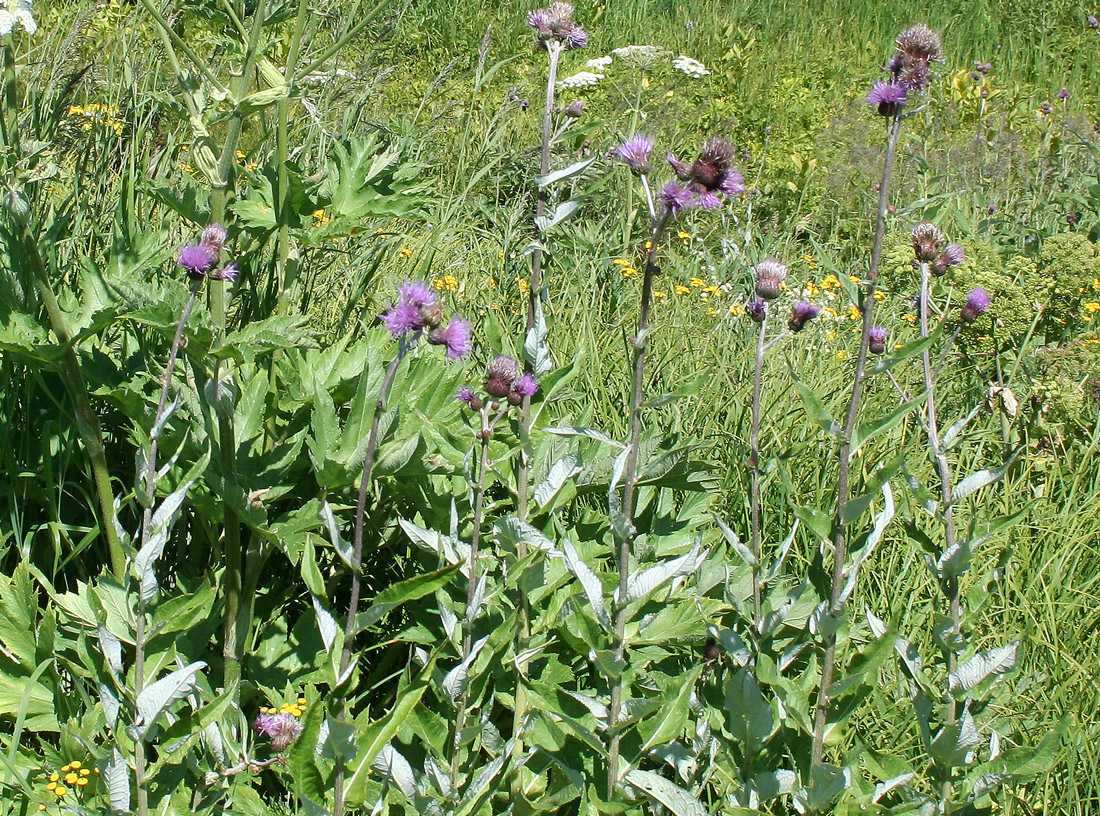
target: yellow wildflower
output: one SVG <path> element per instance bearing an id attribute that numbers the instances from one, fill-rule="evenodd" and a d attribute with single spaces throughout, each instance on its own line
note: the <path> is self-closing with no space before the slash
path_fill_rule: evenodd
<path id="1" fill-rule="evenodd" d="M 49 777 L 49 781 L 53 783 L 55 783 L 60 779 L 60 775 L 57 773 L 52 773 Z"/>
<path id="2" fill-rule="evenodd" d="M 915 324 L 917 321 L 916 315 L 912 314 L 902 314 L 902 319 L 911 324 Z"/>
<path id="3" fill-rule="evenodd" d="M 70 768 L 74 770 L 80 770 L 82 767 L 82 763 L 79 761 L 74 761 L 70 763 Z"/>
<path id="4" fill-rule="evenodd" d="M 399 249 L 398 255 L 403 259 L 407 259 L 413 255 L 413 251 L 409 248 L 404 246 Z"/>
<path id="5" fill-rule="evenodd" d="M 517 276 L 516 281 L 518 287 L 521 293 L 525 296 L 529 294 L 530 290 L 530 285 L 528 279 Z"/>
<path id="6" fill-rule="evenodd" d="M 860 283 L 862 280 L 859 276 L 855 275 L 849 275 L 849 280 L 854 283 Z"/>
<path id="7" fill-rule="evenodd" d="M 839 287 L 840 282 L 835 274 L 828 274 L 823 280 L 821 285 L 823 289 L 830 290 Z"/>
<path id="8" fill-rule="evenodd" d="M 77 785 L 81 787 L 85 786 L 89 784 L 89 780 L 85 777 L 80 777 L 76 782 Z"/>
<path id="9" fill-rule="evenodd" d="M 635 267 L 631 266 L 625 266 L 621 268 L 621 273 L 624 278 L 633 278 L 638 276 L 638 271 Z"/>
<path id="10" fill-rule="evenodd" d="M 655 290 L 653 293 L 653 297 L 657 299 L 663 299 L 667 297 L 667 293 L 663 291 Z"/>
<path id="11" fill-rule="evenodd" d="M 729 314 L 735 317 L 744 315 L 746 313 L 744 308 L 741 304 L 736 304 L 729 307 Z"/>
<path id="12" fill-rule="evenodd" d="M 617 266 L 623 267 L 631 265 L 631 261 L 625 258 L 618 258 L 613 260 L 613 264 Z"/>
<path id="13" fill-rule="evenodd" d="M 847 358 L 848 354 L 847 350 L 842 349 L 837 351 L 836 358 L 842 360 Z"/>
<path id="14" fill-rule="evenodd" d="M 315 227 L 322 227 L 330 223 L 331 219 L 327 214 L 325 208 L 320 208 L 312 211 L 313 225 Z"/>
<path id="15" fill-rule="evenodd" d="M 681 239 L 685 243 L 689 243 L 692 238 L 691 234 L 682 230 L 678 232 L 677 237 Z"/>
<path id="16" fill-rule="evenodd" d="M 862 318 L 862 313 L 857 306 L 851 305 L 848 310 L 848 318 L 851 320 L 858 320 Z"/>
<path id="17" fill-rule="evenodd" d="M 438 291 L 457 291 L 458 287 L 458 278 L 450 273 L 441 277 L 432 280 L 432 287 Z"/>
<path id="18" fill-rule="evenodd" d="M 836 341 L 839 336 L 838 332 L 836 330 L 832 330 L 826 333 L 826 339 L 829 341 Z"/>
<path id="19" fill-rule="evenodd" d="M 805 288 L 808 293 L 812 295 L 818 294 L 821 291 L 819 286 L 811 281 L 806 283 Z"/>
<path id="20" fill-rule="evenodd" d="M 646 241 L 644 245 L 645 249 L 651 249 L 653 245 L 652 241 Z"/>
<path id="21" fill-rule="evenodd" d="M 66 784 L 71 785 L 76 783 L 79 778 L 78 774 L 74 772 L 70 772 L 65 775 L 64 780 Z"/>
<path id="22" fill-rule="evenodd" d="M 1084 304 L 1084 308 L 1091 314 L 1095 313 L 1100 310 L 1100 302 L 1088 302 Z"/>
<path id="23" fill-rule="evenodd" d="M 874 299 L 880 302 L 886 299 L 887 295 L 884 291 L 880 290 L 876 290 L 874 294 Z"/>
<path id="24" fill-rule="evenodd" d="M 91 771 L 89 769 L 85 768 L 81 768 L 79 772 L 82 777 L 86 777 L 90 775 Z"/>
<path id="25" fill-rule="evenodd" d="M 689 281 L 692 287 L 696 287 L 700 288 L 705 286 L 706 284 L 704 280 L 698 277 L 692 277 Z"/>
<path id="26" fill-rule="evenodd" d="M 674 285 L 674 292 L 678 295 L 682 295 L 687 294 L 691 292 L 691 288 L 687 286 L 680 284 Z"/>
<path id="27" fill-rule="evenodd" d="M 827 317 L 835 320 L 839 316 L 836 310 L 830 308 L 823 309 L 821 313 L 822 317 Z"/>

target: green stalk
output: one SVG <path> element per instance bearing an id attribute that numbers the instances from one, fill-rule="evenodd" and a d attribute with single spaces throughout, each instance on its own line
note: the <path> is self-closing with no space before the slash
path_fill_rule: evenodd
<path id="1" fill-rule="evenodd" d="M 760 413 L 762 393 L 762 376 L 768 314 L 765 310 L 764 319 L 760 322 L 756 348 L 753 391 L 751 407 L 750 451 L 751 485 L 751 550 L 754 557 L 752 568 L 753 602 L 753 624 L 759 633 L 762 614 L 762 590 L 760 578 L 761 534 L 761 470 L 759 461 L 760 455 Z"/>
<path id="2" fill-rule="evenodd" d="M 902 118 L 894 116 L 889 127 L 885 159 L 879 192 L 875 234 L 868 278 L 869 284 L 864 300 L 862 330 L 854 380 L 839 451 L 837 502 L 833 536 L 834 557 L 830 598 L 830 615 L 838 615 L 841 610 L 837 609 L 844 582 L 844 570 L 847 553 L 845 526 L 840 519 L 841 509 L 849 501 L 852 439 L 858 415 L 866 372 L 869 349 L 869 334 L 872 327 L 874 296 L 881 259 L 887 209 L 889 202 L 889 189 Z M 836 667 L 836 633 L 826 635 L 821 678 L 816 706 L 811 757 L 811 769 L 821 764 L 824 756 L 824 745 L 829 700 Z"/>
<path id="3" fill-rule="evenodd" d="M 126 565 L 125 555 L 117 527 L 114 497 L 104 445 L 102 428 L 90 402 L 87 386 L 65 318 L 53 291 L 43 257 L 27 223 L 19 221 L 18 231 L 24 257 L 30 264 L 49 324 L 61 347 L 61 377 L 74 403 L 76 424 L 92 468 L 95 491 L 100 510 L 100 524 L 107 542 L 112 572 L 119 583 L 124 580 Z"/>
<path id="4" fill-rule="evenodd" d="M 625 657 L 626 599 L 629 579 L 637 480 L 638 454 L 642 429 L 642 410 L 644 395 L 646 351 L 649 331 L 653 281 L 659 270 L 657 259 L 658 248 L 672 215 L 672 210 L 667 206 L 661 216 L 653 221 L 652 234 L 645 267 L 636 336 L 633 342 L 634 352 L 631 409 L 631 433 L 624 469 L 624 487 L 622 510 L 626 522 L 622 534 L 617 536 L 617 565 L 619 581 L 615 617 L 614 643 L 616 663 L 622 667 Z M 623 673 L 621 669 L 612 680 L 608 730 L 609 734 L 608 759 L 606 790 L 607 801 L 612 801 L 619 779 L 619 766 L 621 735 L 618 727 L 623 703 Z"/>
<path id="5" fill-rule="evenodd" d="M 344 642 L 340 660 L 339 677 L 343 676 L 350 665 L 356 631 L 356 619 L 360 597 L 364 529 L 367 498 L 377 452 L 381 418 L 387 410 L 388 396 L 400 364 L 422 333 L 418 330 L 409 337 L 401 339 L 397 355 L 388 367 L 379 391 L 365 454 L 356 510 L 352 558 L 352 577 L 348 613 L 344 630 Z M 334 803 L 333 816 L 344 816 L 346 791 L 344 789 L 345 767 L 340 761 L 337 765 L 334 786 Z M 346 696 L 341 692 L 333 702 L 338 721 L 344 722 L 346 718 Z"/>

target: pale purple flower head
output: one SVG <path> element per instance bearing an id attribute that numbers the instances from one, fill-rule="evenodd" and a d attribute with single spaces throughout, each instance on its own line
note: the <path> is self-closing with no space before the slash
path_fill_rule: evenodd
<path id="1" fill-rule="evenodd" d="M 754 322 L 761 323 L 765 320 L 767 313 L 767 302 L 761 299 L 757 299 L 747 303 L 745 309 L 747 314 Z"/>
<path id="2" fill-rule="evenodd" d="M 570 49 L 583 48 L 588 42 L 588 33 L 573 20 L 574 7 L 569 3 L 558 0 L 543 9 L 539 9 L 529 12 L 527 16 L 527 24 L 536 30 L 536 42 L 544 48 L 551 42 L 557 42 Z"/>
<path id="3" fill-rule="evenodd" d="M 402 302 L 413 305 L 418 308 L 436 304 L 436 294 L 425 282 L 408 280 L 399 289 L 399 296 Z"/>
<path id="4" fill-rule="evenodd" d="M 801 301 L 793 305 L 791 316 L 788 325 L 791 331 L 798 332 L 802 330 L 809 321 L 817 317 L 820 313 L 821 307 L 807 301 Z"/>
<path id="5" fill-rule="evenodd" d="M 436 303 L 436 294 L 423 282 L 407 280 L 399 289 L 399 297 L 397 302 L 381 316 L 383 323 L 395 338 L 403 336 L 410 332 L 426 328 L 435 329 L 440 323 L 440 311 Z"/>
<path id="6" fill-rule="evenodd" d="M 420 310 L 416 305 L 403 301 L 399 301 L 383 314 L 381 318 L 386 328 L 395 338 L 403 336 L 408 333 L 423 328 L 423 318 Z"/>
<path id="7" fill-rule="evenodd" d="M 683 210 L 697 205 L 697 198 L 692 191 L 674 181 L 670 181 L 660 192 L 659 197 L 661 205 L 675 215 Z"/>
<path id="8" fill-rule="evenodd" d="M 570 118 L 578 118 L 583 115 L 584 105 L 583 100 L 579 99 L 575 99 L 565 107 L 563 113 Z"/>
<path id="9" fill-rule="evenodd" d="M 886 67 L 893 80 L 909 90 L 919 91 L 927 87 L 932 78 L 931 62 L 943 62 L 944 57 L 940 35 L 923 24 L 916 24 L 905 31 L 897 38 L 897 51 Z"/>
<path id="10" fill-rule="evenodd" d="M 951 243 L 946 246 L 938 258 L 932 262 L 930 270 L 933 275 L 940 276 L 944 275 L 950 268 L 959 264 L 965 260 L 965 252 L 962 246 L 956 243 Z"/>
<path id="11" fill-rule="evenodd" d="M 233 282 L 237 279 L 239 271 L 235 262 L 230 262 L 220 269 L 210 273 L 209 277 L 213 279 L 229 282 Z"/>
<path id="12" fill-rule="evenodd" d="M 991 306 L 991 298 L 984 288 L 980 287 L 976 287 L 968 293 L 966 301 L 962 307 L 960 316 L 963 322 L 967 324 L 971 324 L 975 322 L 979 316 L 985 312 Z"/>
<path id="13" fill-rule="evenodd" d="M 455 399 L 466 404 L 473 410 L 480 410 L 483 404 L 481 398 L 471 389 L 467 386 L 461 386 L 455 397 Z"/>
<path id="14" fill-rule="evenodd" d="M 651 136 L 639 133 L 629 138 L 616 148 L 615 155 L 629 166 L 632 173 L 639 176 L 648 175 L 651 169 L 649 154 L 655 143 Z"/>
<path id="15" fill-rule="evenodd" d="M 868 104 L 876 107 L 879 114 L 886 117 L 892 117 L 897 116 L 906 101 L 907 93 L 907 87 L 899 82 L 892 81 L 876 81 L 867 97 Z"/>
<path id="16" fill-rule="evenodd" d="M 216 262 L 212 257 L 208 249 L 200 245 L 187 245 L 181 248 L 177 264 L 184 269 L 192 279 L 202 279 Z"/>
<path id="17" fill-rule="evenodd" d="M 207 226 L 201 234 L 200 240 L 200 244 L 204 246 L 211 246 L 220 249 L 223 247 L 228 237 L 227 229 L 219 223 L 215 222 Z"/>
<path id="18" fill-rule="evenodd" d="M 270 738 L 272 749 L 280 753 L 288 748 L 302 732 L 303 727 L 300 721 L 292 715 L 287 713 L 279 713 L 275 714 L 260 714 L 253 723 L 253 727 L 256 732 Z"/>
<path id="19" fill-rule="evenodd" d="M 446 327 L 433 329 L 428 336 L 429 343 L 436 345 L 444 345 L 446 349 L 446 356 L 451 359 L 458 359 L 464 357 L 469 353 L 471 346 L 471 328 L 469 323 L 460 316 L 454 315 Z"/>
<path id="20" fill-rule="evenodd" d="M 1067 88 L 1063 86 L 1058 92 L 1057 97 L 1061 100 L 1065 101 L 1071 96 Z"/>
<path id="21" fill-rule="evenodd" d="M 870 329 L 868 336 L 870 353 L 875 354 L 881 354 L 885 353 L 887 336 L 887 330 L 883 327 L 874 327 Z"/>
<path id="22" fill-rule="evenodd" d="M 755 290 L 758 297 L 765 300 L 773 300 L 779 296 L 783 285 L 788 275 L 788 268 L 780 261 L 773 258 L 768 258 L 755 266 L 756 282 Z"/>
<path id="23" fill-rule="evenodd" d="M 524 374 L 512 384 L 512 390 L 521 396 L 533 396 L 539 391 L 539 385 L 536 379 L 532 373 L 528 372 Z"/>

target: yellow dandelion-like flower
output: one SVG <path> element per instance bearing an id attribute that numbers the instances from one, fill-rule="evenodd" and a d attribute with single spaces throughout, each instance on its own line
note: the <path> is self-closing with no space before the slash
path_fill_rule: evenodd
<path id="1" fill-rule="evenodd" d="M 710 286 L 704 287 L 703 291 L 709 294 L 715 294 L 717 295 L 722 294 L 721 287 L 717 285 L 712 285 Z"/>
<path id="2" fill-rule="evenodd" d="M 652 241 L 646 241 L 644 245 L 645 249 L 650 249 L 654 246 L 653 245 Z"/>
<path id="3" fill-rule="evenodd" d="M 613 260 L 613 264 L 617 266 L 624 267 L 631 265 L 631 261 L 627 259 L 623 258 L 617 258 Z"/>
<path id="4" fill-rule="evenodd" d="M 690 242 L 692 238 L 692 234 L 682 230 L 678 232 L 677 237 L 686 243 Z"/>
<path id="5" fill-rule="evenodd" d="M 674 285 L 674 291 L 676 295 L 681 295 L 687 294 L 691 292 L 691 287 L 680 284 Z"/>
<path id="6" fill-rule="evenodd" d="M 89 778 L 82 777 L 77 780 L 76 784 L 81 787 L 89 785 Z"/>
<path id="7" fill-rule="evenodd" d="M 848 310 L 848 318 L 852 320 L 858 320 L 862 318 L 862 313 L 857 306 L 851 305 Z"/>
<path id="8" fill-rule="evenodd" d="M 840 282 L 835 274 L 828 274 L 823 280 L 821 285 L 823 289 L 830 290 L 839 287 Z"/>
<path id="9" fill-rule="evenodd" d="M 623 266 L 621 270 L 622 277 L 627 278 L 633 278 L 638 276 L 638 271 L 635 267 L 631 266 Z"/>
<path id="10" fill-rule="evenodd" d="M 718 312 L 716 309 L 712 308 L 708 308 L 708 315 L 714 317 L 718 316 Z"/>
<path id="11" fill-rule="evenodd" d="M 736 304 L 729 307 L 729 314 L 735 317 L 739 316 L 743 316 L 746 312 L 743 306 L 739 304 Z"/>
<path id="12" fill-rule="evenodd" d="M 439 291 L 457 291 L 458 287 L 458 278 L 450 273 L 439 278 L 433 279 L 432 283 L 432 287 Z"/>
<path id="13" fill-rule="evenodd" d="M 836 358 L 842 360 L 848 358 L 848 353 L 846 350 L 842 349 L 837 351 Z"/>
<path id="14" fill-rule="evenodd" d="M 854 283 L 859 283 L 863 280 L 859 277 L 861 276 L 853 275 L 849 275 L 849 280 Z"/>
<path id="15" fill-rule="evenodd" d="M 525 296 L 529 294 L 530 290 L 530 286 L 529 281 L 525 278 L 520 277 L 516 276 L 516 282 L 518 287 L 521 293 Z"/>
<path id="16" fill-rule="evenodd" d="M 706 286 L 706 282 L 702 279 L 698 277 L 692 277 L 689 282 L 692 287 L 700 288 Z"/>
<path id="17" fill-rule="evenodd" d="M 917 321 L 917 316 L 913 314 L 903 314 L 902 319 L 911 324 L 915 324 Z"/>
<path id="18" fill-rule="evenodd" d="M 653 293 L 653 297 L 657 299 L 663 299 L 667 298 L 667 293 L 663 291 L 655 290 Z"/>
<path id="19" fill-rule="evenodd" d="M 50 774 L 49 779 L 50 782 L 55 783 L 60 779 L 60 776 L 57 772 Z"/>
<path id="20" fill-rule="evenodd" d="M 812 295 L 818 294 L 821 290 L 819 286 L 811 281 L 806 283 L 805 288 L 808 293 Z"/>
<path id="21" fill-rule="evenodd" d="M 409 248 L 404 246 L 399 249 L 398 254 L 400 258 L 405 259 L 412 257 L 413 251 Z"/>
<path id="22" fill-rule="evenodd" d="M 886 299 L 887 295 L 884 291 L 880 290 L 876 290 L 874 294 L 874 299 L 880 302 Z"/>
<path id="23" fill-rule="evenodd" d="M 1092 288 L 1096 291 L 1100 291 L 1100 278 L 1098 278 L 1093 280 Z"/>
<path id="24" fill-rule="evenodd" d="M 1084 304 L 1084 308 L 1091 314 L 1093 314 L 1100 311 L 1100 302 L 1088 302 Z"/>
<path id="25" fill-rule="evenodd" d="M 73 770 L 80 770 L 82 767 L 82 763 L 79 761 L 74 761 L 70 763 L 70 768 Z"/>
<path id="26" fill-rule="evenodd" d="M 829 341 L 836 341 L 839 336 L 838 332 L 836 330 L 832 330 L 826 333 L 826 339 Z"/>
<path id="27" fill-rule="evenodd" d="M 325 208 L 319 208 L 312 212 L 313 223 L 314 227 L 322 227 L 331 222 L 331 218 L 327 214 Z"/>

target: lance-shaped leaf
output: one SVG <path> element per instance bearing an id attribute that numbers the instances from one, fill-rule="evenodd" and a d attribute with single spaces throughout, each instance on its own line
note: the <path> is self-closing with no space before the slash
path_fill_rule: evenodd
<path id="1" fill-rule="evenodd" d="M 859 423 L 853 431 L 850 456 L 855 457 L 866 443 L 893 427 L 903 419 L 905 415 L 923 402 L 926 395 L 922 394 L 916 398 L 903 404 L 881 419 L 866 423 Z"/>
<path id="2" fill-rule="evenodd" d="M 318 626 L 326 652 L 331 653 L 339 630 L 339 626 L 331 612 L 325 607 L 323 602 L 318 596 L 311 594 L 311 599 L 317 620 Z"/>
<path id="3" fill-rule="evenodd" d="M 581 436 L 593 439 L 620 448 L 624 448 L 623 444 L 612 439 L 601 431 L 587 427 L 577 426 L 560 426 L 562 427 L 543 428 L 543 432 L 555 435 L 568 437 Z"/>
<path id="4" fill-rule="evenodd" d="M 630 577 L 627 590 L 626 603 L 632 603 L 645 597 L 670 580 L 676 578 L 694 574 L 707 556 L 701 551 L 699 543 L 687 554 L 658 564 Z"/>
<path id="5" fill-rule="evenodd" d="M 726 541 L 735 549 L 738 554 L 750 567 L 754 567 L 758 565 L 758 560 L 753 554 L 751 550 L 743 544 L 735 531 L 731 528 L 719 517 L 715 515 L 715 520 Z"/>
<path id="6" fill-rule="evenodd" d="M 534 324 L 526 335 L 523 348 L 523 358 L 530 363 L 535 374 L 540 376 L 550 371 L 552 367 L 552 360 L 547 342 L 548 330 L 540 298 L 535 301 Z"/>
<path id="7" fill-rule="evenodd" d="M 707 810 L 697 798 L 689 792 L 654 772 L 635 769 L 626 772 L 625 781 L 654 800 L 676 816 L 706 816 Z"/>
<path id="8" fill-rule="evenodd" d="M 442 688 L 444 692 L 455 705 L 467 688 L 469 668 L 491 636 L 487 635 L 473 643 L 469 655 L 457 665 L 448 672 L 443 681 Z"/>
<path id="9" fill-rule="evenodd" d="M 102 775 L 108 791 L 110 806 L 114 813 L 127 814 L 131 813 L 130 804 L 131 790 L 129 776 L 129 769 L 125 759 L 117 747 L 114 747 L 109 759 L 102 768 Z"/>
<path id="10" fill-rule="evenodd" d="M 537 227 L 541 233 L 545 233 L 555 226 L 573 215 L 581 207 L 581 200 L 577 199 L 569 199 L 558 205 L 552 215 L 537 216 L 534 220 Z"/>
<path id="11" fill-rule="evenodd" d="M 416 777 L 411 765 L 405 757 L 390 744 L 386 744 L 381 749 L 372 764 L 372 769 L 384 779 L 397 786 L 405 796 L 411 799 L 416 794 Z"/>
<path id="12" fill-rule="evenodd" d="M 984 469 L 970 474 L 958 483 L 952 491 L 952 504 L 957 503 L 974 492 L 995 482 L 1003 477 L 1023 448 L 1021 447 L 1013 451 L 1002 466 L 992 469 Z"/>
<path id="13" fill-rule="evenodd" d="M 404 604 L 433 594 L 439 589 L 447 585 L 460 567 L 456 564 L 433 572 L 419 575 L 391 585 L 377 595 L 369 608 L 357 616 L 356 625 L 360 631 L 371 625 L 393 610 Z"/>
<path id="14" fill-rule="evenodd" d="M 866 543 L 857 553 L 845 570 L 846 574 L 846 580 L 837 602 L 838 606 L 843 606 L 854 590 L 860 567 L 873 552 L 881 540 L 886 528 L 894 517 L 895 509 L 892 491 L 888 482 L 883 482 L 882 489 L 885 507 L 875 517 L 873 528 L 868 535 Z"/>
<path id="15" fill-rule="evenodd" d="M 964 766 L 972 751 L 983 742 L 969 709 L 964 709 L 957 722 L 945 725 L 938 731 L 928 747 L 929 754 L 937 764 L 948 768 Z"/>
<path id="16" fill-rule="evenodd" d="M 942 450 L 946 452 L 951 448 L 960 434 L 973 419 L 983 407 L 983 403 L 979 402 L 968 414 L 954 423 L 944 432 L 941 444 Z"/>
<path id="17" fill-rule="evenodd" d="M 165 498 L 151 517 L 149 528 L 145 533 L 145 542 L 135 558 L 135 568 L 139 579 L 142 603 L 149 604 L 156 598 L 159 588 L 155 573 L 155 563 L 162 554 L 167 543 L 169 534 L 177 518 L 188 491 L 196 480 L 191 478 Z"/>
<path id="18" fill-rule="evenodd" d="M 969 692 L 991 678 L 995 678 L 1013 671 L 1016 667 L 1020 641 L 1015 641 L 1010 644 L 985 651 L 976 655 L 948 675 L 949 693 L 960 698 L 966 696 Z"/>
<path id="19" fill-rule="evenodd" d="M 587 564 L 582 560 L 569 540 L 565 539 L 563 543 L 563 553 L 566 567 L 579 581 L 592 609 L 596 619 L 606 632 L 610 633 L 613 629 L 610 616 L 606 608 L 602 583 L 599 578 Z"/>
<path id="20" fill-rule="evenodd" d="M 840 437 L 842 428 L 825 407 L 814 391 L 795 377 L 794 385 L 797 392 L 802 400 L 808 414 L 812 421 L 831 435 Z"/>
<path id="21" fill-rule="evenodd" d="M 660 708 L 656 716 L 644 724 L 652 728 L 645 740 L 639 754 L 644 755 L 657 746 L 663 745 L 679 737 L 680 733 L 689 721 L 689 712 L 692 695 L 697 681 L 704 668 L 703 664 L 697 664 L 692 670 L 686 673 L 673 683 L 666 695 L 667 703 Z M 674 689 L 676 694 L 670 694 Z"/>
<path id="22" fill-rule="evenodd" d="M 136 702 L 138 717 L 134 727 L 136 739 L 143 739 L 159 717 L 171 704 L 185 696 L 193 688 L 195 675 L 208 665 L 202 661 L 196 661 L 147 686 L 138 696 Z"/>
<path id="23" fill-rule="evenodd" d="M 540 187 L 546 187 L 560 181 L 566 180 L 572 178 L 581 174 L 597 161 L 598 157 L 592 157 L 575 163 L 567 167 L 550 173 L 545 175 L 536 176 L 534 180 L 536 185 Z"/>
<path id="24" fill-rule="evenodd" d="M 732 674 L 726 685 L 725 706 L 728 726 L 735 739 L 742 743 L 751 756 L 758 753 L 767 739 L 775 732 L 776 724 L 771 707 L 761 692 L 758 682 L 752 673 L 744 669 L 740 669 Z"/>
<path id="25" fill-rule="evenodd" d="M 558 493 L 567 481 L 582 470 L 582 463 L 580 455 L 572 451 L 559 459 L 551 468 L 547 476 L 535 489 L 534 498 L 540 507 L 545 507 Z"/>
<path id="26" fill-rule="evenodd" d="M 341 536 L 338 524 L 333 510 L 326 497 L 321 503 L 319 514 L 327 532 L 331 543 L 341 559 L 349 568 L 353 568 L 353 555 L 351 545 Z"/>

